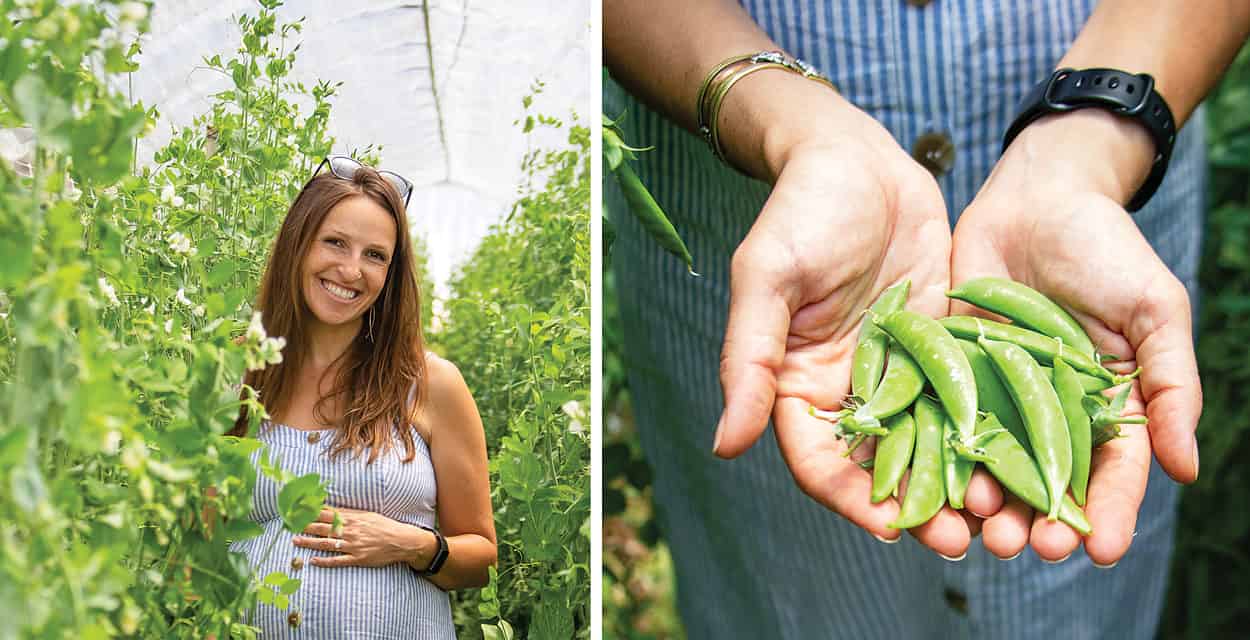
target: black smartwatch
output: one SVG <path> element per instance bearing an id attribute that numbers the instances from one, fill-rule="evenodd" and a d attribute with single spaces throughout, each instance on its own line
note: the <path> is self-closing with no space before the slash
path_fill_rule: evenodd
<path id="1" fill-rule="evenodd" d="M 1167 169 L 1175 142 L 1175 122 L 1171 111 L 1162 97 L 1154 88 L 1154 78 L 1148 74 L 1132 74 L 1115 69 L 1095 68 L 1080 70 L 1065 68 L 1054 71 L 1049 78 L 1036 86 L 1023 100 L 1017 116 L 1004 137 L 1003 149 L 1004 153 L 1010 143 L 1028 124 L 1045 115 L 1092 107 L 1105 109 L 1118 116 L 1133 119 L 1144 126 L 1155 143 L 1156 153 L 1149 176 L 1126 206 L 1127 211 L 1136 211 L 1146 204 L 1162 182 Z"/>
<path id="2" fill-rule="evenodd" d="M 418 524 L 419 527 L 433 533 L 436 539 L 438 547 L 428 567 L 424 570 L 419 572 L 422 576 L 429 576 L 437 574 L 441 569 L 447 559 L 449 554 L 448 545 L 445 538 L 437 529 L 430 527 Z"/>

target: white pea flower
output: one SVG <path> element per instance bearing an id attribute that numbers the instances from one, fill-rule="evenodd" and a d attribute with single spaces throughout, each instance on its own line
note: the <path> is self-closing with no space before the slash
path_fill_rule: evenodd
<path id="1" fill-rule="evenodd" d="M 176 196 L 175 187 L 171 184 L 166 184 L 162 189 L 160 197 L 160 201 L 163 203 L 171 203 Z"/>
<path id="2" fill-rule="evenodd" d="M 78 202 L 83 194 L 82 190 L 75 185 L 71 179 L 67 182 L 67 186 L 65 193 L 66 198 L 73 202 Z"/>
<path id="3" fill-rule="evenodd" d="M 569 432 L 576 434 L 581 434 L 585 432 L 584 425 L 582 421 L 585 417 L 584 409 L 579 401 L 575 400 L 570 400 L 561 406 L 562 411 L 570 417 Z"/>
<path id="4" fill-rule="evenodd" d="M 224 164 L 221 168 L 222 175 L 228 178 L 234 176 L 234 171 Z"/>
<path id="5" fill-rule="evenodd" d="M 246 333 L 246 340 L 250 342 L 254 342 L 258 344 L 266 338 L 267 334 L 261 320 L 262 314 L 258 311 L 254 311 L 249 326 Z"/>
<path id="6" fill-rule="evenodd" d="M 150 315 L 155 315 L 155 301 L 150 304 L 143 310 Z"/>
<path id="7" fill-rule="evenodd" d="M 122 440 L 122 434 L 116 430 L 111 430 L 106 434 L 102 448 L 104 453 L 108 455 L 114 455 L 119 451 Z"/>
<path id="8" fill-rule="evenodd" d="M 184 206 L 185 202 L 183 198 L 180 196 L 175 195 L 171 202 L 172 206 L 176 208 L 180 208 Z"/>
<path id="9" fill-rule="evenodd" d="M 186 297 L 184 288 L 180 288 L 176 293 L 175 300 L 180 304 L 187 307 L 192 307 L 193 305 L 192 301 Z"/>
<path id="10" fill-rule="evenodd" d="M 175 231 L 169 235 L 167 239 L 169 243 L 171 250 L 176 253 L 182 255 L 194 256 L 196 251 L 191 245 L 190 239 L 180 232 Z"/>
<path id="11" fill-rule="evenodd" d="M 119 22 L 123 24 L 132 25 L 136 25 L 146 18 L 148 14 L 148 9 L 147 5 L 141 2 L 131 1 L 121 3 L 119 14 Z"/>
<path id="12" fill-rule="evenodd" d="M 206 309 L 204 305 L 198 305 L 193 309 L 192 314 L 197 317 L 202 317 L 206 314 Z"/>
<path id="13" fill-rule="evenodd" d="M 164 329 L 166 333 L 171 333 L 173 326 L 173 318 L 166 320 L 164 324 Z"/>
<path id="14" fill-rule="evenodd" d="M 103 277 L 98 278 L 98 285 L 102 295 L 106 298 L 111 306 L 118 306 L 120 302 L 116 294 L 114 287 Z"/>

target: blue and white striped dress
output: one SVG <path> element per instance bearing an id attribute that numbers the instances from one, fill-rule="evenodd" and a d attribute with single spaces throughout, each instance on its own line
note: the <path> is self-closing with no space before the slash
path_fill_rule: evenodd
<path id="1" fill-rule="evenodd" d="M 261 536 L 232 544 L 230 550 L 244 553 L 261 578 L 276 570 L 303 581 L 299 590 L 291 596 L 289 611 L 260 603 L 247 621 L 263 630 L 263 638 L 305 638 L 321 640 L 387 640 L 408 639 L 455 640 L 448 594 L 403 563 L 380 567 L 315 567 L 309 559 L 339 554 L 294 546 L 278 513 L 278 496 L 281 486 L 258 470 L 251 518 L 265 530 Z M 404 523 L 435 526 L 437 486 L 428 447 L 420 436 L 415 437 L 415 459 L 403 464 L 404 448 L 400 445 L 366 465 L 367 453 L 356 459 L 347 452 L 332 460 L 325 455 L 336 439 L 335 429 L 305 430 L 267 421 L 257 438 L 267 446 L 252 455 L 254 464 L 262 452 L 281 461 L 281 466 L 297 476 L 317 472 L 327 487 L 327 505 L 376 512 Z M 289 618 L 294 611 L 300 614 L 298 627 Z M 294 570 L 292 560 L 301 559 L 303 568 Z"/>
<path id="2" fill-rule="evenodd" d="M 679 129 L 627 95 L 618 85 L 605 84 L 604 113 L 620 115 L 630 143 L 656 147 L 639 155 L 638 171 L 689 246 L 703 278 L 690 278 L 681 263 L 654 244 L 631 216 L 613 183 L 604 191 L 617 234 L 613 255 L 633 405 L 645 453 L 654 468 L 655 499 L 677 572 L 679 605 L 689 638 L 1022 638 L 1152 638 L 1162 604 L 1173 541 L 1177 487 L 1154 465 L 1132 547 L 1114 570 L 1097 570 L 1080 549 L 1060 565 L 1045 565 L 1031 549 L 1012 561 L 1000 561 L 975 540 L 963 562 L 946 562 L 905 535 L 901 544 L 886 545 L 808 498 L 796 487 L 770 432 L 740 459 L 719 462 L 709 451 L 722 406 L 717 371 L 728 306 L 730 257 L 759 212 L 769 190 L 716 161 L 700 138 Z M 1002 135 L 1026 91 L 1049 74 L 1092 11 L 1095 0 L 935 0 L 923 8 L 898 0 L 746 0 L 743 6 L 782 48 L 818 67 L 852 101 L 881 122 L 906 150 L 925 132 L 946 133 L 956 146 L 953 170 L 938 178 L 953 224 L 998 159 Z M 1202 111 L 1182 130 L 1167 178 L 1153 200 L 1133 217 L 1160 256 L 1196 298 L 1205 176 Z"/>

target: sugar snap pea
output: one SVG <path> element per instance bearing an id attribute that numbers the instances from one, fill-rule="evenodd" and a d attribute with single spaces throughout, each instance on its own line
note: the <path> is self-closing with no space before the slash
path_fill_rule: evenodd
<path id="1" fill-rule="evenodd" d="M 907 412 L 901 412 L 887 419 L 885 423 L 890 432 L 878 441 L 874 460 L 871 499 L 872 503 L 879 503 L 894 493 L 903 474 L 911 461 L 915 443 L 916 433 L 915 419 Z"/>
<path id="2" fill-rule="evenodd" d="M 1136 377 L 1140 370 L 1128 375 L 1117 374 L 1107 369 L 1086 354 L 1064 347 L 1060 341 L 1031 330 L 986 319 L 969 316 L 948 316 L 940 320 L 940 324 L 956 337 L 971 340 L 984 336 L 992 340 L 1012 343 L 1023 348 L 1041 364 L 1051 364 L 1056 356 L 1060 356 L 1070 365 L 1078 371 L 1110 381 L 1113 385 L 1128 381 Z"/>
<path id="3" fill-rule="evenodd" d="M 1095 348 L 1081 326 L 1068 312 L 1041 293 L 1022 283 L 1001 278 L 985 277 L 966 281 L 948 292 L 946 296 L 967 302 L 1009 318 L 1016 324 L 1062 340 L 1064 344 L 1092 357 L 1095 353 Z"/>
<path id="4" fill-rule="evenodd" d="M 1095 394 L 1114 386 L 1109 380 L 1073 370 L 1075 375 L 1085 394 Z M 1043 369 L 1051 380 L 1054 381 L 1054 368 L 1043 365 Z"/>
<path id="5" fill-rule="evenodd" d="M 1023 422 L 1008 391 L 1003 385 L 988 357 L 975 342 L 960 339 L 959 343 L 966 355 L 973 370 L 977 389 L 978 409 L 997 416 L 999 420 L 1031 455 L 1031 447 L 1028 443 L 1027 433 Z"/>
<path id="6" fill-rule="evenodd" d="M 851 385 L 853 395 L 865 402 L 870 400 L 881 379 L 885 366 L 888 337 L 882 330 L 866 318 L 862 324 L 852 360 Z M 884 315 L 903 308 L 910 290 L 910 280 L 905 279 L 886 289 L 873 304 L 870 308 L 876 315 Z"/>
<path id="7" fill-rule="evenodd" d="M 997 419 L 991 415 L 976 426 L 978 434 L 994 433 L 984 446 L 998 461 L 986 464 L 988 471 L 1009 491 L 1031 507 L 1041 512 L 1049 512 L 1051 503 L 1045 483 L 1037 464 L 1009 432 L 1002 428 Z M 1083 535 L 1092 534 L 1092 527 L 1082 510 L 1065 494 L 1058 512 L 1058 519 L 1067 524 Z"/>
<path id="8" fill-rule="evenodd" d="M 626 161 L 619 164 L 614 172 L 630 209 L 651 237 L 665 249 L 682 260 L 689 272 L 693 274 L 693 259 L 688 249 L 673 225 L 655 200 Z"/>
<path id="9" fill-rule="evenodd" d="M 972 460 L 985 460 L 985 452 L 976 450 L 973 444 L 977 407 L 977 390 L 972 370 L 967 358 L 955 339 L 938 321 L 925 315 L 907 310 L 900 310 L 880 318 L 874 317 L 874 321 L 912 356 L 933 387 L 944 408 L 956 427 L 957 437 L 951 444 L 959 456 Z"/>
<path id="10" fill-rule="evenodd" d="M 963 459 L 957 456 L 955 451 L 949 443 L 957 437 L 953 423 L 948 419 L 944 422 L 943 457 L 943 472 L 947 501 L 950 506 L 955 509 L 962 509 L 964 505 L 964 499 L 976 462 Z"/>
<path id="11" fill-rule="evenodd" d="M 1050 498 L 1051 507 L 1047 517 L 1051 521 L 1056 519 L 1072 473 L 1072 452 L 1067 423 L 1055 390 L 1037 362 L 1021 347 L 1012 343 L 986 339 L 978 337 L 978 345 L 986 352 L 1020 412 Z"/>
<path id="12" fill-rule="evenodd" d="M 1062 408 L 1068 426 L 1072 453 L 1072 469 L 1070 481 L 1073 496 L 1077 505 L 1084 507 L 1089 476 L 1092 450 L 1091 422 L 1082 403 L 1084 391 L 1075 371 L 1060 358 L 1056 358 L 1054 365 L 1054 387 Z"/>
<path id="13" fill-rule="evenodd" d="M 909 479 L 898 518 L 887 526 L 897 529 L 911 528 L 924 524 L 939 512 L 946 500 L 942 467 L 942 451 L 944 414 L 939 404 L 922 395 L 916 402 L 914 412 L 916 440 Z"/>
<path id="14" fill-rule="evenodd" d="M 920 394 L 924 386 L 925 380 L 924 374 L 913 358 L 897 344 L 889 344 L 884 376 L 869 401 L 855 410 L 853 414 L 842 420 L 844 428 L 848 430 L 859 430 L 880 426 L 880 421 L 906 410 Z"/>

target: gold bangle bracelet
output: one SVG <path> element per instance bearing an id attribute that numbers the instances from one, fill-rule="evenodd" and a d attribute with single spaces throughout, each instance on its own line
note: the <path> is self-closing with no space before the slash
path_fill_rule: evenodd
<path id="1" fill-rule="evenodd" d="M 837 91 L 832 82 L 804 61 L 791 57 L 780 51 L 763 51 L 729 58 L 716 65 L 705 77 L 696 96 L 696 114 L 699 131 L 717 158 L 724 161 L 724 153 L 720 143 L 717 123 L 724 98 L 733 85 L 748 75 L 762 69 L 781 68 L 824 84 Z"/>

